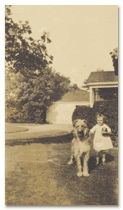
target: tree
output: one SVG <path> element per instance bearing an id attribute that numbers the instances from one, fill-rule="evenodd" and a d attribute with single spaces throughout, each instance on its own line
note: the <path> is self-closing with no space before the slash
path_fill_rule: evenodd
<path id="1" fill-rule="evenodd" d="M 32 77 L 34 73 L 34 72 L 37 68 L 40 72 L 40 74 L 42 73 L 43 69 L 52 63 L 53 57 L 48 55 L 46 47 L 45 42 L 50 43 L 51 41 L 47 36 L 46 31 L 41 38 L 41 40 L 35 40 L 29 35 L 32 33 L 31 28 L 28 23 L 28 21 L 25 21 L 25 23 L 20 22 L 19 24 L 15 23 L 14 22 L 10 16 L 11 14 L 10 9 L 7 5 L 6 7 L 5 26 L 5 59 L 8 63 L 8 65 L 11 71 L 17 73 L 18 71 L 25 76 L 30 77 L 28 76 Z"/>
<path id="2" fill-rule="evenodd" d="M 50 43 L 51 41 L 48 37 L 46 32 L 44 32 L 40 40 L 35 40 L 30 36 L 31 32 L 31 28 L 26 20 L 24 24 L 20 21 L 19 25 L 12 20 L 11 15 L 10 6 L 6 6 L 5 21 L 5 49 L 6 71 L 6 109 L 7 119 L 14 122 L 35 122 L 44 123 L 46 116 L 46 111 L 47 107 L 51 105 L 53 101 L 56 101 L 60 99 L 62 95 L 68 91 L 70 86 L 70 82 L 69 78 L 64 77 L 52 70 L 50 66 L 53 60 L 53 56 L 49 56 L 46 47 L 46 43 Z"/>
<path id="3" fill-rule="evenodd" d="M 101 67 L 96 69 L 97 72 L 100 72 L 104 71 Z"/>
<path id="4" fill-rule="evenodd" d="M 70 86 L 70 91 L 80 90 L 80 89 L 77 84 L 74 84 Z"/>
<path id="5" fill-rule="evenodd" d="M 111 52 L 110 53 L 112 58 L 113 64 L 115 71 L 115 75 L 118 75 L 118 47 L 116 48 Z"/>

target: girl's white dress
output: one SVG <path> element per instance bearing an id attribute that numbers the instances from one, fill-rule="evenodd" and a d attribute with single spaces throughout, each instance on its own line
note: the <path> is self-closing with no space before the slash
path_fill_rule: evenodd
<path id="1" fill-rule="evenodd" d="M 94 136 L 93 145 L 94 149 L 99 152 L 99 151 L 104 150 L 110 149 L 113 148 L 113 147 L 110 136 L 106 136 L 102 135 L 102 130 L 103 128 L 107 128 L 107 131 L 110 132 L 111 132 L 111 129 L 105 124 L 101 125 L 101 126 L 97 124 L 90 130 L 90 133 L 96 134 Z"/>

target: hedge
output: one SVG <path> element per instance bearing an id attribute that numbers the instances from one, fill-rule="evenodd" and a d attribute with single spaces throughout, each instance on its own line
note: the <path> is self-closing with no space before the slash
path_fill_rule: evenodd
<path id="1" fill-rule="evenodd" d="M 95 123 L 96 125 L 96 121 L 95 114 L 93 108 L 92 108 L 85 106 L 76 106 L 76 108 L 73 113 L 72 117 L 72 121 L 76 120 L 77 119 L 86 119 L 88 123 L 88 127 L 91 128 L 92 128 Z"/>
<path id="2" fill-rule="evenodd" d="M 104 122 L 111 128 L 113 134 L 117 135 L 118 133 L 118 101 L 116 98 L 115 100 L 105 101 L 98 101 L 94 103 L 94 107 L 92 108 L 85 106 L 77 106 L 73 113 L 72 117 L 72 121 L 74 121 L 76 119 L 85 119 L 89 122 L 88 123 L 89 128 L 92 128 L 96 123 L 96 113 L 98 112 L 104 114 L 106 117 Z"/>
<path id="3" fill-rule="evenodd" d="M 99 112 L 105 115 L 106 116 L 105 123 L 111 128 L 113 133 L 116 134 L 118 134 L 118 100 L 114 99 L 116 100 L 105 101 L 101 102 L 95 102 L 94 107 L 93 107 L 95 111 L 97 110 Z"/>
<path id="4" fill-rule="evenodd" d="M 6 113 L 5 117 L 5 121 L 7 122 L 14 123 L 38 123 L 42 124 L 46 123 L 46 108 L 44 107 L 41 108 L 37 107 L 32 108 L 31 110 L 30 106 L 28 110 L 26 113 L 20 112 L 15 108 L 11 107 L 6 107 L 5 113 Z"/>

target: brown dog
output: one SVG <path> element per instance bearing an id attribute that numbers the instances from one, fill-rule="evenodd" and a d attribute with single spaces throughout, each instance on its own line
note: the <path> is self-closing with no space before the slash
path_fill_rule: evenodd
<path id="1" fill-rule="evenodd" d="M 79 177 L 83 175 L 85 176 L 89 176 L 88 169 L 88 163 L 90 150 L 90 146 L 88 141 L 89 139 L 89 130 L 87 125 L 87 121 L 85 120 L 78 119 L 73 122 L 73 133 L 74 137 L 72 141 L 72 147 L 71 158 L 69 162 L 68 163 L 70 166 L 73 162 L 73 157 L 74 157 L 77 163 L 78 173 L 77 171 L 77 176 L 79 176 Z M 81 157 L 83 157 L 83 171 L 82 173 Z"/>

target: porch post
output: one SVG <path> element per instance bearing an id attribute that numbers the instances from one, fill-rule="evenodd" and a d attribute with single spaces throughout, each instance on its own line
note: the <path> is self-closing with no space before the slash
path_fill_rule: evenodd
<path id="1" fill-rule="evenodd" d="M 98 101 L 98 88 L 95 88 L 95 101 Z"/>
<path id="2" fill-rule="evenodd" d="M 95 88 L 95 101 L 100 101 L 99 89 L 97 88 Z"/>
<path id="3" fill-rule="evenodd" d="M 92 87 L 90 87 L 90 106 L 92 109 L 94 102 L 94 91 Z"/>

